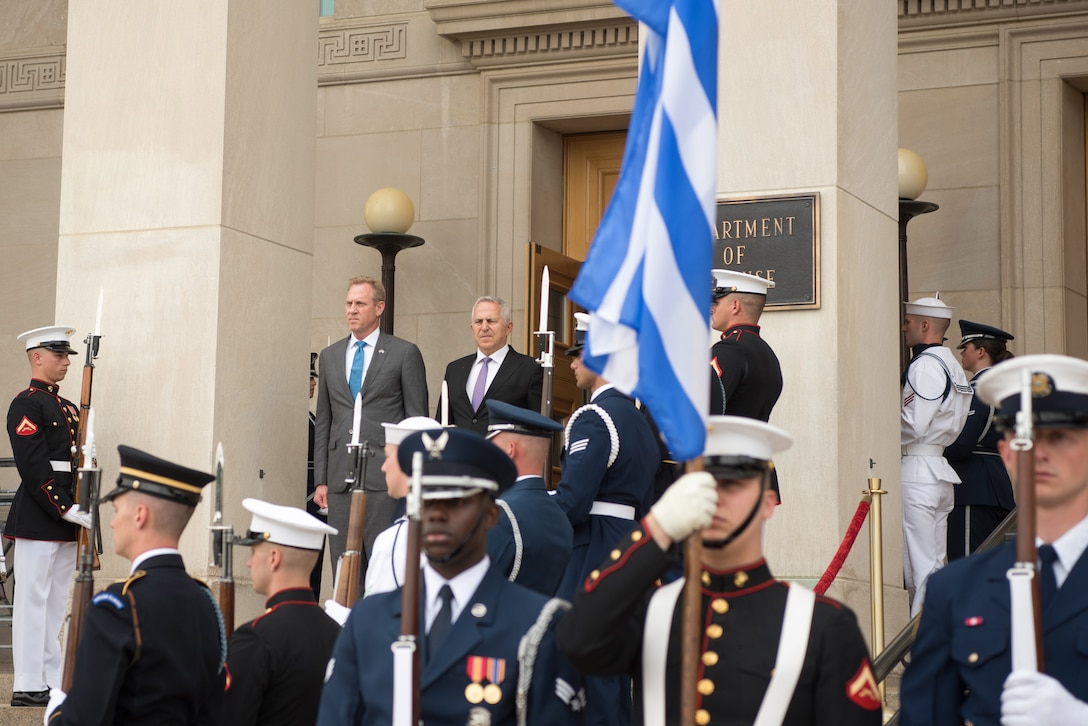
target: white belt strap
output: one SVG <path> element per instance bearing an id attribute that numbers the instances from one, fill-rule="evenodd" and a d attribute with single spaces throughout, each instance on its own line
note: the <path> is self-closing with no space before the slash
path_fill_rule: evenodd
<path id="1" fill-rule="evenodd" d="M 676 603 L 683 588 L 684 577 L 658 589 L 650 599 L 644 626 L 642 662 L 643 698 L 643 726 L 666 726 L 666 692 L 665 675 L 668 646 Z"/>
<path id="2" fill-rule="evenodd" d="M 774 671 L 753 726 L 781 726 L 791 702 L 802 668 L 807 649 L 815 600 L 814 593 L 801 585 L 791 584 L 789 588 Z"/>
<path id="3" fill-rule="evenodd" d="M 943 456 L 945 447 L 940 445 L 926 444 L 913 444 L 902 447 L 902 456 Z"/>
<path id="4" fill-rule="evenodd" d="M 50 460 L 50 465 L 53 472 L 66 472 L 70 473 L 72 470 L 70 461 L 64 461 Z"/>
<path id="5" fill-rule="evenodd" d="M 635 520 L 636 511 L 634 506 L 602 501 L 593 501 L 590 511 L 590 515 L 607 516 L 629 520 Z"/>

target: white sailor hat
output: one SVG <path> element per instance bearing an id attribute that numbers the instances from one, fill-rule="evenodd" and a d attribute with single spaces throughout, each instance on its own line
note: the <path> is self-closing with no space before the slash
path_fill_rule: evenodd
<path id="1" fill-rule="evenodd" d="M 245 538 L 240 538 L 236 544 L 253 545 L 266 542 L 308 550 L 319 551 L 323 549 L 325 535 L 337 534 L 338 530 L 322 522 L 312 515 L 297 507 L 278 505 L 254 498 L 245 498 L 242 503 L 244 508 L 253 514 L 249 530 Z"/>
<path id="2" fill-rule="evenodd" d="M 442 426 L 439 422 L 432 418 L 424 416 L 413 416 L 396 423 L 382 423 L 385 430 L 385 444 L 398 446 L 409 434 L 420 431 L 441 430 Z"/>
<path id="3" fill-rule="evenodd" d="M 589 313 L 577 312 L 573 314 L 575 319 L 574 345 L 566 351 L 566 355 L 571 356 L 575 356 L 579 354 L 584 346 L 586 334 L 589 328 L 590 318 Z"/>
<path id="4" fill-rule="evenodd" d="M 994 366 L 978 382 L 976 392 L 980 399 L 995 408 L 995 420 L 1000 429 L 1009 430 L 1015 426 L 1015 417 L 1020 408 L 1025 370 L 1029 375 L 1033 425 L 1043 428 L 1088 428 L 1088 361 L 1063 355 L 1041 354 L 1008 359 Z"/>
<path id="5" fill-rule="evenodd" d="M 774 282 L 751 274 L 725 269 L 715 269 L 711 271 L 714 281 L 712 293 L 714 301 L 732 293 L 745 293 L 767 295 L 767 289 L 776 287 Z"/>
<path id="6" fill-rule="evenodd" d="M 955 308 L 947 306 L 939 297 L 925 297 L 914 301 L 905 303 L 905 314 L 932 318 L 951 319 Z"/>
<path id="7" fill-rule="evenodd" d="M 725 415 L 708 417 L 707 435 L 704 453 L 704 464 L 706 469 L 717 476 L 740 478 L 754 476 L 767 470 L 774 455 L 789 448 L 793 438 L 785 431 L 768 423 L 756 419 Z"/>
<path id="8" fill-rule="evenodd" d="M 22 333 L 17 338 L 20 342 L 24 342 L 27 350 L 45 348 L 59 353 L 78 354 L 70 345 L 70 338 L 75 332 L 74 328 L 67 326 L 47 326 Z"/>

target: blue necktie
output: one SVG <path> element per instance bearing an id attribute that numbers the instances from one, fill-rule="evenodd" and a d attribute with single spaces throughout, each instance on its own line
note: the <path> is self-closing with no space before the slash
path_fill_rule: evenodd
<path id="1" fill-rule="evenodd" d="M 364 365 L 364 346 L 367 344 L 363 341 L 357 341 L 355 344 L 356 350 L 354 356 L 348 381 L 352 399 L 357 397 L 361 389 L 363 365 Z"/>

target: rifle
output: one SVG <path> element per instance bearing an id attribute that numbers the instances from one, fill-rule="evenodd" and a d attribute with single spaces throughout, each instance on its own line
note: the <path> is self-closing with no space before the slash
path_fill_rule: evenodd
<path id="1" fill-rule="evenodd" d="M 94 367 L 94 361 L 99 352 L 101 316 L 102 308 L 102 293 L 100 289 L 95 330 L 84 338 L 87 348 L 82 380 L 80 400 L 78 456 L 78 468 L 81 473 L 85 469 L 88 455 L 93 458 L 94 452 L 87 449 L 89 425 L 86 420 L 90 416 Z M 82 555 L 85 550 L 92 549 L 92 570 L 101 570 L 100 555 L 102 548 L 102 538 L 99 518 L 92 512 L 93 529 L 89 530 L 80 527 L 77 536 L 77 571 L 81 565 Z M 81 477 L 77 477 L 72 500 L 85 511 L 89 511 L 88 505 L 89 499 L 81 489 Z"/>
<path id="2" fill-rule="evenodd" d="M 362 554 L 364 547 L 364 526 L 366 507 L 365 482 L 368 460 L 373 454 L 367 441 L 349 444 L 347 449 L 355 451 L 355 466 L 345 481 L 351 485 L 351 499 L 348 530 L 346 540 L 346 548 L 337 565 L 337 574 L 334 599 L 340 605 L 351 608 L 358 599 L 359 580 L 362 568 Z"/>
<path id="3" fill-rule="evenodd" d="M 221 571 L 219 586 L 219 606 L 223 619 L 225 635 L 229 642 L 234 629 L 235 599 L 235 585 L 233 575 L 233 553 L 232 546 L 234 542 L 233 527 L 223 522 L 224 455 L 221 441 L 216 448 L 216 472 L 215 507 L 212 523 L 209 528 L 212 534 L 212 557 L 211 566 L 219 567 Z"/>
<path id="4" fill-rule="evenodd" d="M 70 693 L 74 680 L 76 656 L 87 611 L 94 593 L 94 572 L 96 559 L 94 549 L 88 546 L 79 550 L 76 574 L 72 595 L 72 608 L 66 638 L 65 658 L 62 674 L 62 690 Z M 88 410 L 86 422 L 86 441 L 82 458 L 91 461 L 87 467 L 81 466 L 78 472 L 89 507 L 92 520 L 92 530 L 79 529 L 84 532 L 92 531 L 98 523 L 99 484 L 101 472 L 94 457 L 93 409 Z"/>
<path id="5" fill-rule="evenodd" d="M 1016 416 L 1015 434 L 1009 445 L 1016 453 L 1017 483 L 1017 516 L 1016 561 L 1007 573 L 1010 587 L 1011 643 L 1012 670 L 1028 670 L 1043 671 L 1044 666 L 1042 636 L 1042 625 L 1040 584 L 1036 569 L 1037 551 L 1035 543 L 1036 521 L 1036 499 L 1034 483 L 1033 420 L 1031 392 L 1031 372 L 1026 368 L 1022 371 L 1021 404 Z"/>
<path id="6" fill-rule="evenodd" d="M 548 308 L 550 288 L 550 275 L 549 268 L 545 265 L 543 269 L 541 281 L 541 300 L 540 305 L 539 328 L 534 334 L 539 337 L 540 358 L 538 360 L 543 369 L 543 377 L 542 396 L 540 413 L 550 419 L 553 409 L 554 371 L 554 352 L 555 332 L 548 329 Z"/>
<path id="7" fill-rule="evenodd" d="M 696 532 L 689 536 L 684 544 L 684 583 L 682 592 L 680 706 L 680 723 L 689 724 L 695 723 L 699 659 L 702 645 L 701 632 L 703 622 L 701 580 L 703 547 L 700 533 Z M 704 461 L 701 456 L 686 463 L 685 472 L 704 471 Z"/>
<path id="8" fill-rule="evenodd" d="M 415 726 L 420 723 L 420 656 L 417 644 L 420 628 L 420 568 L 422 496 L 421 485 L 423 458 L 422 452 L 413 453 L 411 481 L 406 510 L 408 519 L 405 583 L 402 589 L 402 605 L 401 628 L 398 640 L 392 645 L 394 666 L 393 726 Z"/>

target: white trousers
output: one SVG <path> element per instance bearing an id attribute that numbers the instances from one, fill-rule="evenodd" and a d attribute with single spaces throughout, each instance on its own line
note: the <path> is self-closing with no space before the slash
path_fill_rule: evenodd
<path id="1" fill-rule="evenodd" d="M 910 599 L 912 617 L 919 612 L 924 600 L 926 582 L 929 576 L 945 565 L 947 550 L 947 518 L 954 505 L 954 486 L 951 482 L 930 481 L 926 482 L 902 481 L 903 520 L 903 555 L 905 583 Z"/>
<path id="2" fill-rule="evenodd" d="M 13 622 L 12 630 L 14 675 L 13 691 L 37 692 L 60 686 L 63 663 L 63 649 L 59 637 L 65 616 L 76 559 L 77 547 L 75 542 L 55 542 L 16 538 L 15 543 L 15 576 Z"/>

